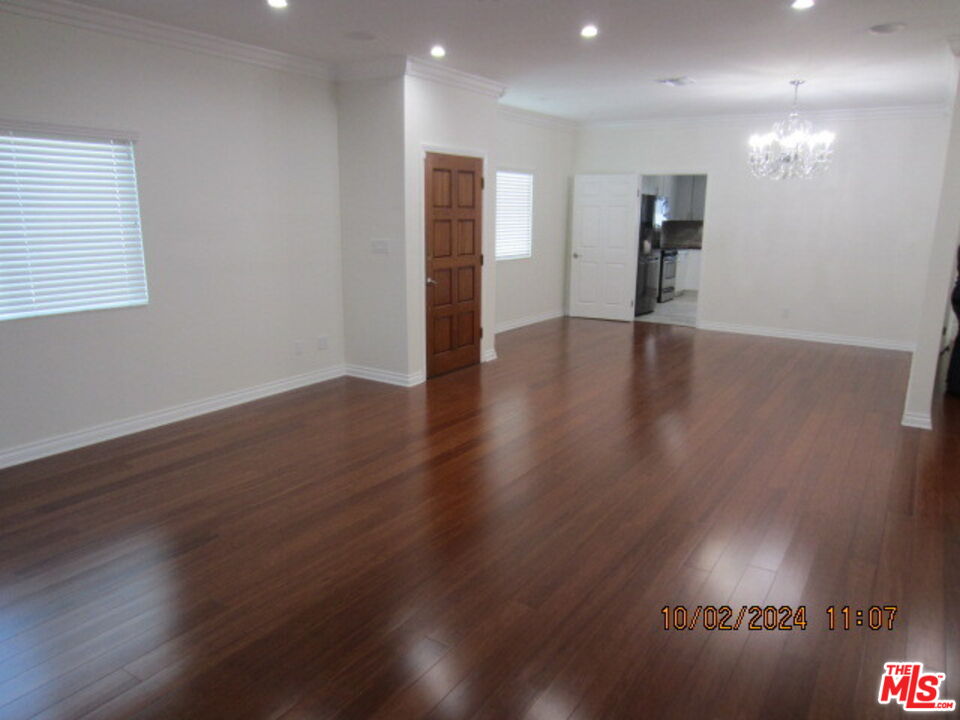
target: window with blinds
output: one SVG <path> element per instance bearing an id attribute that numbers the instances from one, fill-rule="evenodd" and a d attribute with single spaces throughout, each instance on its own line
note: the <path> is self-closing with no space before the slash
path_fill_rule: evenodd
<path id="1" fill-rule="evenodd" d="M 148 294 L 143 253 L 133 147 L 132 141 L 44 136 L 0 129 L 0 320 L 147 304 Z"/>
<path id="2" fill-rule="evenodd" d="M 532 257 L 533 191 L 533 175 L 529 173 L 504 171 L 498 171 L 497 175 L 496 200 L 496 260 L 528 258 Z"/>

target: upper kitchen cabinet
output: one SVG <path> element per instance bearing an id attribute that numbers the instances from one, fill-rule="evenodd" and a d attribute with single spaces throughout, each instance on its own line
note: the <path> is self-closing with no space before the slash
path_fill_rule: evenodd
<path id="1" fill-rule="evenodd" d="M 706 186 L 706 175 L 685 175 L 675 177 L 673 182 L 670 220 L 703 221 L 704 217 Z"/>

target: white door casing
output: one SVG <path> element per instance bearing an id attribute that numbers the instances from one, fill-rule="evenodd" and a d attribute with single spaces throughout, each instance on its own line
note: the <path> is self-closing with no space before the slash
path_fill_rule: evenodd
<path id="1" fill-rule="evenodd" d="M 570 265 L 570 316 L 627 321 L 633 321 L 638 261 L 640 175 L 579 175 L 575 178 L 573 215 L 572 254 Z"/>

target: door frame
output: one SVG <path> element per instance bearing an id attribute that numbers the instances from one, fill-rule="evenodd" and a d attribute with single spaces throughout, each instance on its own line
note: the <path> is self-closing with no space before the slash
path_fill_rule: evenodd
<path id="1" fill-rule="evenodd" d="M 426 158 L 429 153 L 435 153 L 480 159 L 483 164 L 483 175 L 484 181 L 488 176 L 490 165 L 487 152 L 476 148 L 430 143 L 421 143 L 419 156 L 418 175 L 418 200 L 419 208 L 418 217 L 419 227 L 417 243 L 415 247 L 418 259 L 415 265 L 416 269 L 413 278 L 416 284 L 415 297 L 419 310 L 417 315 L 420 319 L 416 331 L 417 354 L 422 370 L 422 379 L 427 380 L 426 273 L 426 203 L 425 168 Z M 488 337 L 493 338 L 486 329 L 485 321 L 484 304 L 489 302 L 489 272 L 494 264 L 484 262 L 481 283 L 480 324 L 485 336 L 481 339 L 481 363 L 497 359 L 495 349 L 489 354 L 482 349 Z M 487 237 L 490 233 L 486 215 L 488 211 L 488 191 L 491 186 L 485 183 L 481 191 L 483 210 L 481 229 L 481 247 L 485 262 L 488 255 Z"/>
<path id="2" fill-rule="evenodd" d="M 702 176 L 706 177 L 706 186 L 704 196 L 704 222 L 702 242 L 700 253 L 700 290 L 698 290 L 697 310 L 695 323 L 694 327 L 701 328 L 701 319 L 703 315 L 704 303 L 703 286 L 704 270 L 706 263 L 707 234 L 708 222 L 707 222 L 711 185 L 711 173 L 707 170 L 702 169 L 689 171 L 655 171 L 639 172 L 642 192 L 642 182 L 644 176 Z"/>

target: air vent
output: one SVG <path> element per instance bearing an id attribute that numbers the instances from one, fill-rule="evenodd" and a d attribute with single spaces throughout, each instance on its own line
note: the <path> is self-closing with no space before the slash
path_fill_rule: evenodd
<path id="1" fill-rule="evenodd" d="M 892 23 L 887 23 L 875 25 L 870 28 L 870 33 L 877 35 L 890 35 L 901 31 L 906 28 L 906 24 L 901 22 L 894 22 Z"/>
<path id="2" fill-rule="evenodd" d="M 674 77 L 659 79 L 656 81 L 660 84 L 672 87 L 682 87 L 694 84 L 694 80 L 686 76 L 677 76 L 679 77 Z"/>

